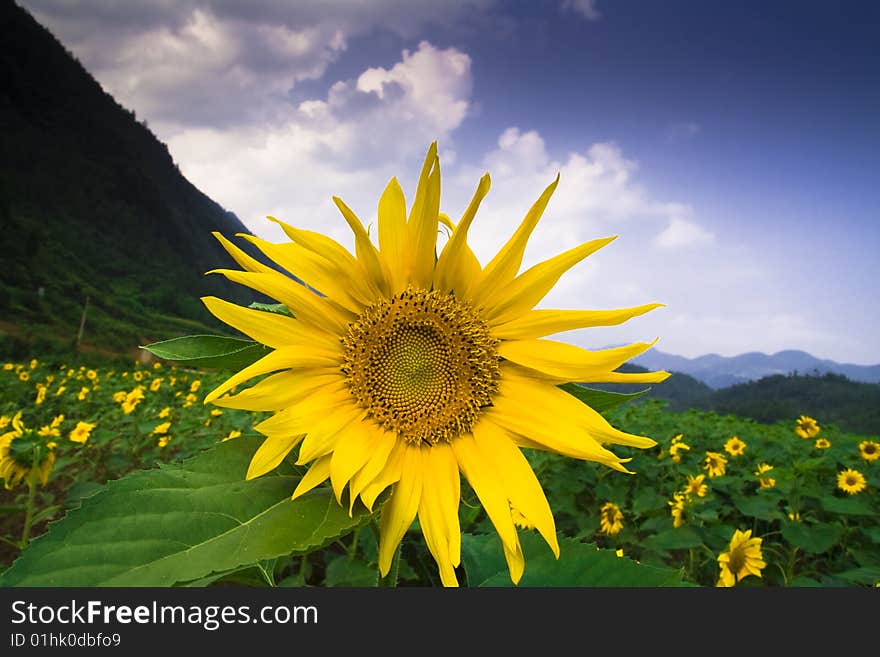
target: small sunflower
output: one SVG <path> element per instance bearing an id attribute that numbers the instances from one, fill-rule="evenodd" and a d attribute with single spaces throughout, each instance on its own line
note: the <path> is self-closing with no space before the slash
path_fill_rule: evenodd
<path id="1" fill-rule="evenodd" d="M 701 498 L 707 496 L 709 486 L 705 482 L 706 474 L 700 474 L 695 476 L 691 475 L 688 475 L 688 482 L 684 490 L 685 496 L 694 495 Z"/>
<path id="2" fill-rule="evenodd" d="M 611 502 L 607 502 L 600 508 L 600 532 L 610 536 L 615 536 L 623 529 L 623 515 L 618 505 Z"/>
<path id="3" fill-rule="evenodd" d="M 732 537 L 727 550 L 720 555 L 717 560 L 720 568 L 720 572 L 717 587 L 732 587 L 746 576 L 753 575 L 760 578 L 762 569 L 766 567 L 761 548 L 762 538 L 751 538 L 751 530 L 741 531 L 737 529 Z"/>
<path id="4" fill-rule="evenodd" d="M 25 427 L 21 419 L 21 410 L 12 417 L 12 430 L 0 436 L 0 476 L 4 481 L 5 489 L 11 489 L 26 479 L 30 486 L 38 480 L 45 487 L 55 462 L 55 443 L 47 440 L 31 429 Z"/>
<path id="5" fill-rule="evenodd" d="M 814 446 L 818 449 L 826 449 L 831 447 L 831 442 L 825 438 L 818 438 L 815 442 Z"/>
<path id="6" fill-rule="evenodd" d="M 745 451 L 746 447 L 746 443 L 736 436 L 734 436 L 726 441 L 724 448 L 731 456 L 736 457 L 742 455 Z"/>
<path id="7" fill-rule="evenodd" d="M 673 500 L 669 501 L 670 511 L 673 518 L 673 527 L 677 528 L 683 525 L 685 521 L 685 510 L 688 498 L 684 493 L 678 492 L 673 493 Z"/>
<path id="8" fill-rule="evenodd" d="M 69 434 L 69 439 L 74 442 L 81 443 L 85 443 L 88 439 L 93 429 L 95 428 L 96 424 L 90 423 L 83 421 L 79 421 L 74 429 Z"/>
<path id="9" fill-rule="evenodd" d="M 852 469 L 847 469 L 840 472 L 837 479 L 838 488 L 851 495 L 857 494 L 864 490 L 867 486 L 866 480 L 863 474 L 856 470 Z"/>
<path id="10" fill-rule="evenodd" d="M 690 450 L 690 446 L 683 441 L 683 434 L 679 434 L 673 438 L 669 448 L 669 453 L 673 461 L 677 463 L 681 463 L 682 456 L 680 452 Z"/>
<path id="11" fill-rule="evenodd" d="M 712 478 L 724 475 L 726 471 L 727 458 L 721 453 L 710 451 L 707 450 L 703 468 L 707 471 L 709 477 Z"/>
<path id="12" fill-rule="evenodd" d="M 760 486 L 765 489 L 774 487 L 776 483 L 775 479 L 766 474 L 770 472 L 775 468 L 767 463 L 762 463 L 757 466 L 757 469 L 754 474 L 759 477 Z"/>
<path id="13" fill-rule="evenodd" d="M 650 304 L 617 310 L 534 310 L 567 269 L 616 239 L 611 237 L 589 241 L 519 273 L 527 243 L 560 179 L 550 184 L 497 255 L 483 266 L 467 244 L 468 230 L 491 183 L 488 173 L 482 177 L 472 200 L 457 225 L 440 212 L 440 165 L 435 142 L 428 150 L 409 212 L 398 180 L 391 179 L 378 203 L 377 246 L 357 215 L 339 197 L 332 198 L 354 234 L 355 254 L 328 237 L 274 220 L 292 241 L 278 244 L 249 235 L 240 235 L 299 281 L 252 258 L 221 235 L 214 234 L 242 270 L 214 270 L 285 305 L 295 317 L 241 307 L 211 296 L 202 300 L 218 318 L 273 350 L 211 391 L 204 401 L 226 407 L 274 413 L 254 428 L 267 437 L 249 465 L 248 480 L 268 473 L 298 446 L 297 464 L 312 464 L 293 493 L 295 498 L 328 480 L 340 505 L 346 490 L 350 510 L 358 498 L 371 510 L 381 492 L 392 489 L 381 511 L 378 562 L 381 575 L 388 574 L 396 549 L 416 517 L 444 585 L 458 585 L 454 569 L 460 562 L 460 474 L 468 481 L 498 532 L 513 583 L 519 582 L 525 565 L 511 506 L 533 524 L 557 557 L 559 550 L 553 516 L 541 486 L 520 448 L 540 449 L 599 463 L 628 474 L 624 460 L 605 445 L 647 448 L 657 444 L 653 439 L 616 430 L 600 414 L 557 386 L 567 382 L 660 382 L 669 376 L 668 372 L 620 373 L 617 368 L 654 345 L 646 342 L 592 352 L 545 336 L 584 327 L 617 325 L 662 305 Z M 442 249 L 436 248 L 440 223 L 452 229 Z M 268 374 L 253 386 L 228 396 L 235 386 Z"/>
<path id="14" fill-rule="evenodd" d="M 859 453 L 861 458 L 866 461 L 874 461 L 880 458 L 880 443 L 872 440 L 861 441 L 859 445 Z"/>
<path id="15" fill-rule="evenodd" d="M 802 438 L 807 439 L 811 439 L 817 436 L 820 431 L 820 427 L 815 419 L 809 416 L 802 415 L 795 421 L 795 432 Z"/>

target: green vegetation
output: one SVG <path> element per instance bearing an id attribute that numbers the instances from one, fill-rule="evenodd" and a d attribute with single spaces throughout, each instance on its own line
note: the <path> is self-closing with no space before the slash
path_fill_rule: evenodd
<path id="1" fill-rule="evenodd" d="M 3 100 L 0 105 L 3 138 L 0 142 L 0 251 L 3 258 L 0 280 L 1 353 L 13 358 L 29 352 L 70 351 L 77 341 L 84 308 L 89 303 L 81 342 L 114 352 L 131 353 L 140 343 L 210 329 L 221 332 L 221 325 L 201 306 L 199 296 L 215 295 L 244 301 L 241 290 L 218 276 L 204 276 L 206 271 L 232 263 L 210 232 L 248 232 L 241 222 L 191 185 L 179 172 L 166 147 L 129 111 L 117 104 L 49 32 L 13 3 L 1 3 L 0 14 L 0 68 L 3 72 Z"/>
<path id="2" fill-rule="evenodd" d="M 112 367 L 50 365 L 42 360 L 4 364 L 0 370 L 2 434 L 10 430 L 12 416 L 20 411 L 25 427 L 49 430 L 56 458 L 45 486 L 36 485 L 26 549 L 19 549 L 29 502 L 25 484 L 0 492 L 1 571 L 22 555 L 19 565 L 0 576 L 5 585 L 59 583 L 58 577 L 74 577 L 81 586 L 99 582 L 267 586 L 367 586 L 377 584 L 376 537 L 368 514 L 357 506 L 352 517 L 336 503 L 329 486 L 323 485 L 296 504 L 289 495 L 306 468 L 295 465 L 295 450 L 272 472 L 250 482 L 243 481 L 248 462 L 262 439 L 252 427 L 266 415 L 201 404 L 204 395 L 228 376 L 223 372 L 131 362 Z M 540 537 L 525 528 L 520 530 L 527 563 L 521 586 L 714 586 L 719 575 L 718 560 L 737 528 L 762 539 L 763 573 L 744 578 L 737 586 L 873 586 L 880 578 L 880 534 L 878 530 L 880 461 L 864 457 L 859 446 L 878 437 L 847 432 L 817 416 L 827 448 L 794 433 L 798 413 L 771 425 L 711 411 L 672 412 L 662 400 L 632 398 L 619 407 L 600 406 L 611 423 L 625 431 L 653 437 L 659 443 L 652 449 L 616 448 L 634 474 L 626 475 L 597 464 L 526 450 L 553 510 L 563 552 L 558 562 Z M 463 533 L 460 581 L 469 586 L 510 584 L 497 535 L 470 487 L 463 485 L 460 516 Z M 174 569 L 154 567 L 150 550 L 130 551 L 125 541 L 112 542 L 111 518 L 154 511 L 162 505 L 173 505 L 174 513 L 192 520 L 161 532 L 180 531 L 179 540 L 154 543 Z M 404 586 L 440 585 L 417 522 L 403 541 L 398 584 Z M 255 532 L 250 551 L 230 551 L 227 541 L 237 542 L 241 531 L 221 520 L 231 508 Z M 110 569 L 75 559 L 64 576 L 52 569 L 73 554 L 103 554 L 116 554 Z M 838 487 L 838 474 L 848 468 L 865 476 L 865 488 L 851 494 Z M 610 501 L 621 511 L 618 532 L 601 526 L 601 508 Z M 724 473 L 710 477 L 704 462 L 710 450 L 726 458 Z M 287 518 L 315 516 L 317 534 L 304 535 Z M 199 559 L 180 559 L 173 554 L 178 543 L 199 544 Z M 95 425 L 82 443 L 70 439 L 79 421 Z M 99 535 L 107 537 L 100 551 L 75 549 Z M 764 462 L 772 485 L 762 486 L 758 468 Z M 744 444 L 740 453 L 726 451 L 733 436 Z M 672 512 L 677 494 L 682 496 L 679 526 Z M 131 532 L 144 530 L 145 524 L 131 521 Z M 701 475 L 705 490 L 690 485 Z"/>

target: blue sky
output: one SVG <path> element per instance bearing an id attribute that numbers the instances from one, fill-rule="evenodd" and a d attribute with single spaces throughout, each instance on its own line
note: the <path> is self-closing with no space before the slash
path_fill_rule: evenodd
<path id="1" fill-rule="evenodd" d="M 444 176 L 443 211 L 460 215 L 481 173 L 489 170 L 494 184 L 474 227 L 474 246 L 481 259 L 489 259 L 557 171 L 562 179 L 527 255 L 527 265 L 587 239 L 616 234 L 621 238 L 567 274 L 542 307 L 613 307 L 660 301 L 668 306 L 620 327 L 574 332 L 566 338 L 589 347 L 660 337 L 656 349 L 687 356 L 801 349 L 823 358 L 862 364 L 880 364 L 880 313 L 876 299 L 880 237 L 880 52 L 872 42 L 880 27 L 880 4 L 869 2 L 730 2 L 609 0 L 394 2 L 234 2 L 203 0 L 187 3 L 21 0 L 123 105 L 145 118 L 191 181 L 267 239 L 282 238 L 263 217 L 268 214 L 349 241 L 329 197 L 339 195 L 369 222 L 384 184 L 396 174 L 411 198 L 419 162 L 431 140 L 438 139 Z"/>

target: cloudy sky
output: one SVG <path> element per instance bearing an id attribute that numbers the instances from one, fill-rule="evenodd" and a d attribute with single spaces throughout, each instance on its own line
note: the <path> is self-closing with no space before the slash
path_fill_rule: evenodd
<path id="1" fill-rule="evenodd" d="M 284 239 L 265 215 L 332 235 L 347 245 L 352 244 L 330 196 L 339 195 L 366 221 L 375 221 L 377 199 L 391 176 L 397 176 L 411 201 L 419 166 L 430 141 L 438 140 L 443 174 L 442 210 L 457 219 L 484 172 L 491 173 L 492 188 L 471 231 L 477 256 L 485 263 L 508 237 L 532 203 L 559 172 L 561 181 L 527 252 L 525 267 L 586 240 L 612 235 L 620 238 L 570 271 L 540 307 L 611 308 L 659 301 L 668 305 L 620 327 L 576 331 L 563 337 L 590 348 L 660 337 L 656 349 L 686 356 L 803 349 L 819 357 L 860 364 L 880 364 L 880 178 L 880 54 L 875 41 L 880 23 L 880 2 L 563 0 L 505 2 L 501 0 L 192 0 L 18 0 L 70 50 L 118 101 L 148 123 L 192 182 L 266 239 Z"/>

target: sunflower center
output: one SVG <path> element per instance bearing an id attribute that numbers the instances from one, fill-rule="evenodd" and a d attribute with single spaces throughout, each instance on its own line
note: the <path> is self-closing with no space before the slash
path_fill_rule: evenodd
<path id="1" fill-rule="evenodd" d="M 411 443 L 437 444 L 441 440 L 448 441 L 471 430 L 482 408 L 491 404 L 491 396 L 497 388 L 499 376 L 497 341 L 474 309 L 452 296 L 410 287 L 397 295 L 367 307 L 356 321 L 352 323 L 343 339 L 344 353 L 342 370 L 351 393 L 374 421 Z"/>

